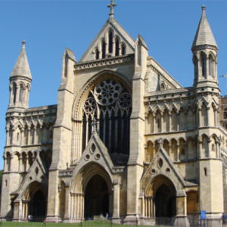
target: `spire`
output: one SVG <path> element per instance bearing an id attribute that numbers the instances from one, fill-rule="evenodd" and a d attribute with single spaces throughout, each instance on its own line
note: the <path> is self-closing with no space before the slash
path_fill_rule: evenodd
<path id="1" fill-rule="evenodd" d="M 110 0 L 110 5 L 107 6 L 111 9 L 110 10 L 109 16 L 113 18 L 114 16 L 114 7 L 118 5 L 114 3 L 114 0 Z"/>
<path id="2" fill-rule="evenodd" d="M 206 17 L 206 7 L 204 6 L 202 6 L 202 14 L 197 30 L 193 43 L 192 48 L 193 49 L 198 46 L 205 45 L 209 45 L 217 47 L 217 45 L 211 29 L 208 21 Z"/>
<path id="3" fill-rule="evenodd" d="M 24 41 L 22 41 L 22 48 L 19 56 L 12 72 L 10 76 L 11 78 L 17 76 L 21 76 L 26 77 L 30 79 L 32 79 L 32 78 L 29 65 L 27 56 L 26 52 L 25 47 L 26 42 Z"/>

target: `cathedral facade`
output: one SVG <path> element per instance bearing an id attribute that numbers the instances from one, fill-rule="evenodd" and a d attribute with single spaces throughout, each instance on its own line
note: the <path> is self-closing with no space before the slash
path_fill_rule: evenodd
<path id="1" fill-rule="evenodd" d="M 61 84 L 58 91 L 58 105 L 29 108 L 28 104 L 30 87 L 32 80 L 24 43 L 20 54 L 10 78 L 10 100 L 6 116 L 6 144 L 4 152 L 4 169 L 2 191 L 1 217 L 7 220 L 28 221 L 28 215 L 41 218 L 48 222 L 78 222 L 101 214 L 111 217 L 114 221 L 128 224 L 137 221 L 141 223 L 154 223 L 157 217 L 175 217 L 175 225 L 190 226 L 188 216 L 204 210 L 209 218 L 221 218 L 222 214 L 227 211 L 227 186 L 227 131 L 220 122 L 221 99 L 217 76 L 217 60 L 218 48 L 206 16 L 205 7 L 202 7 L 202 14 L 192 46 L 192 55 L 194 67 L 194 83 L 192 87 L 183 88 L 153 57 L 148 55 L 148 48 L 143 38 L 139 36 L 134 41 L 114 17 L 114 4 L 111 0 L 109 18 L 80 61 L 77 61 L 72 50 L 66 49 L 63 56 Z"/>

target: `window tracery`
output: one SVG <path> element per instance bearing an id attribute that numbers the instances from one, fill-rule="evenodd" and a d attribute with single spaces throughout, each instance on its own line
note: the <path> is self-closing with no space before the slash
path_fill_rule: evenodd
<path id="1" fill-rule="evenodd" d="M 119 82 L 115 80 L 111 79 L 106 79 L 97 84 L 94 88 L 90 93 L 88 97 L 85 101 L 83 111 L 83 151 L 87 144 L 87 143 L 91 136 L 92 128 L 92 122 L 95 121 L 97 122 L 97 132 L 111 154 L 129 154 L 129 119 L 131 112 L 131 95 L 125 87 Z"/>

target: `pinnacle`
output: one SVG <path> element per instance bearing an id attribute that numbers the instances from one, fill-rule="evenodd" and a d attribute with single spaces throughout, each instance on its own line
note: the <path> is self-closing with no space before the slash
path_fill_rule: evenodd
<path id="1" fill-rule="evenodd" d="M 193 43 L 192 48 L 193 49 L 197 46 L 205 45 L 209 45 L 217 47 L 217 45 L 215 39 L 208 21 L 206 17 L 206 7 L 204 6 L 202 6 L 202 14 L 197 30 Z"/>
<path id="2" fill-rule="evenodd" d="M 22 48 L 19 56 L 12 72 L 10 77 L 21 76 L 26 77 L 30 79 L 32 79 L 32 78 L 29 65 L 27 56 L 25 48 L 25 41 L 22 41 Z"/>

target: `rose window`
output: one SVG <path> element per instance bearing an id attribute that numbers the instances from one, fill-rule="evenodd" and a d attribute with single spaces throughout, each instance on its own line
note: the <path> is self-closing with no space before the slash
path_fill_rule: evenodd
<path id="1" fill-rule="evenodd" d="M 101 105 L 107 106 L 112 104 L 116 102 L 116 101 L 119 97 L 122 90 L 122 86 L 117 82 L 113 80 L 108 79 L 104 81 L 103 81 L 98 85 L 96 86 L 95 90 L 95 94 L 97 102 Z"/>

